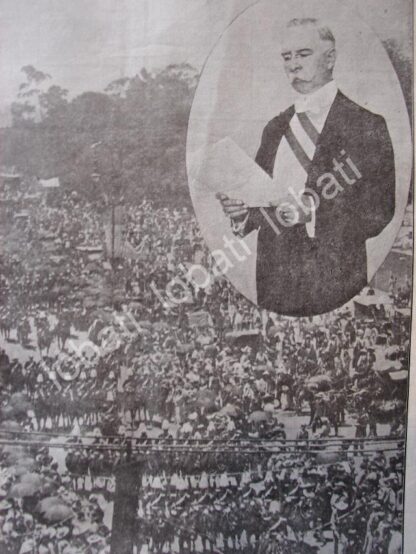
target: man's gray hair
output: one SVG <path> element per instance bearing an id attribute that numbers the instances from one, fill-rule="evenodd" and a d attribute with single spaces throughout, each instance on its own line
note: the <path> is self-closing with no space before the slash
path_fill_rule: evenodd
<path id="1" fill-rule="evenodd" d="M 307 25 L 311 25 L 317 28 L 319 36 L 321 40 L 331 42 L 335 45 L 335 38 L 331 30 L 328 26 L 322 24 L 318 19 L 314 18 L 294 18 L 287 23 L 287 28 L 289 28 Z"/>

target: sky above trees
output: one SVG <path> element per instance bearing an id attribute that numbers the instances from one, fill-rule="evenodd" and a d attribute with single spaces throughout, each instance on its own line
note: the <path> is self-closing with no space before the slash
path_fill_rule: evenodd
<path id="1" fill-rule="evenodd" d="M 15 98 L 21 79 L 21 67 L 30 64 L 53 75 L 55 81 L 75 95 L 88 90 L 103 90 L 110 81 L 123 77 L 130 77 L 138 73 L 143 66 L 149 69 L 160 69 L 171 63 L 187 62 L 200 69 L 213 44 L 230 21 L 247 6 L 254 4 L 257 0 L 72 0 L 68 2 L 60 0 L 0 0 L 0 18 L 2 22 L 2 31 L 0 55 L 1 94 L 0 101 L 0 125 L 4 125 L 7 108 Z M 358 6 L 365 5 L 365 17 L 383 40 L 394 37 L 406 55 L 410 56 L 411 18 L 411 2 L 407 0 L 353 0 Z M 409 22 L 408 32 L 403 30 L 405 21 Z"/>

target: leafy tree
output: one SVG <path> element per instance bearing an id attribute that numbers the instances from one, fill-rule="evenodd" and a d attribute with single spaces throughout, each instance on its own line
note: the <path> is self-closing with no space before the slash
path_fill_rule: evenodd
<path id="1" fill-rule="evenodd" d="M 169 65 L 160 72 L 152 73 L 143 68 L 136 76 L 116 80 L 110 83 L 103 92 L 85 92 L 69 101 L 68 91 L 54 84 L 46 88 L 45 84 L 51 77 L 29 65 L 22 69 L 26 79 L 20 87 L 17 100 L 13 106 L 13 126 L 3 131 L 3 159 L 5 164 L 13 165 L 30 175 L 59 176 L 64 184 L 90 196 L 96 195 L 98 186 L 108 194 L 116 171 L 126 198 L 133 200 L 145 194 L 160 198 L 169 194 L 180 203 L 187 197 L 185 162 L 185 149 L 188 118 L 198 77 L 197 72 L 188 64 Z M 92 177 L 97 171 L 100 176 L 99 185 Z"/>
<path id="2" fill-rule="evenodd" d="M 29 122 L 29 123 L 41 118 L 41 98 L 42 92 L 41 85 L 52 76 L 36 69 L 32 65 L 28 65 L 21 68 L 27 80 L 20 85 L 16 103 L 12 104 L 11 110 L 13 123 L 16 125 L 24 125 Z"/>

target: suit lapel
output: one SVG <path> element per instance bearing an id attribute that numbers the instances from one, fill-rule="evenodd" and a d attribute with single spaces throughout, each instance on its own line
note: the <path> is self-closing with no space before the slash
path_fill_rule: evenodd
<path id="1" fill-rule="evenodd" d="M 275 132 L 271 142 L 273 147 L 270 150 L 267 162 L 263 168 L 269 175 L 269 176 L 273 178 L 273 173 L 277 151 L 279 147 L 281 141 L 286 131 L 295 112 L 294 106 L 292 105 L 284 112 L 279 116 L 279 124 Z"/>
<path id="2" fill-rule="evenodd" d="M 332 161 L 333 157 L 339 154 L 338 150 L 341 143 L 340 140 L 341 135 L 340 128 L 340 120 L 342 120 L 342 116 L 344 96 L 339 90 L 329 111 L 323 128 L 320 134 L 310 168 L 307 182 L 308 186 L 315 190 L 317 179 L 324 173 L 331 170 L 333 165 L 328 165 L 328 161 Z"/>

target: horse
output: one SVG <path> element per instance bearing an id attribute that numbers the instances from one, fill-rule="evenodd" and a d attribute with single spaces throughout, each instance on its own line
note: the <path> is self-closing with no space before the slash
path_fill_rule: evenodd
<path id="1" fill-rule="evenodd" d="M 29 337 L 31 330 L 30 324 L 27 320 L 23 320 L 17 327 L 17 336 L 18 342 L 24 346 L 28 344 L 29 342 Z"/>
<path id="2" fill-rule="evenodd" d="M 55 337 L 55 333 L 53 330 L 45 329 L 47 328 L 43 328 L 39 331 L 38 336 L 38 348 L 41 355 L 43 355 L 42 351 L 45 349 L 45 355 L 48 355 L 49 351 L 50 348 Z"/>
<path id="3" fill-rule="evenodd" d="M 294 378 L 291 374 L 287 373 L 280 373 L 277 380 L 276 385 L 276 391 L 275 395 L 277 400 L 279 401 L 279 405 L 281 406 L 281 399 L 283 392 L 287 392 L 288 400 L 287 405 L 287 409 L 291 410 L 293 406 L 293 396 L 291 392 L 293 389 L 294 382 Z"/>
<path id="4" fill-rule="evenodd" d="M 315 395 L 315 391 L 305 386 L 300 386 L 297 390 L 295 394 L 295 398 L 296 414 L 299 416 L 303 414 L 303 406 L 305 402 L 309 404 L 311 417 L 311 422 L 313 415 L 314 409 Z"/>
<path id="5" fill-rule="evenodd" d="M 70 323 L 66 320 L 60 320 L 56 326 L 54 331 L 57 339 L 58 348 L 62 351 L 65 347 L 66 341 L 71 337 L 70 328 Z"/>
<path id="6" fill-rule="evenodd" d="M 125 412 L 129 412 L 132 423 L 138 418 L 141 422 L 141 410 L 143 409 L 146 415 L 147 399 L 148 401 L 147 395 L 142 392 L 144 391 L 135 392 L 131 391 L 127 391 L 117 397 L 119 408 Z"/>
<path id="7" fill-rule="evenodd" d="M 0 319 L 0 331 L 2 336 L 7 340 L 9 340 L 11 331 L 11 326 L 12 328 L 10 316 L 6 314 L 3 314 Z"/>
<path id="8" fill-rule="evenodd" d="M 47 419 L 50 415 L 50 405 L 49 398 L 45 398 L 43 395 L 38 393 L 34 396 L 33 401 L 33 405 L 34 409 L 33 409 L 38 430 L 42 430 L 45 429 Z"/>

